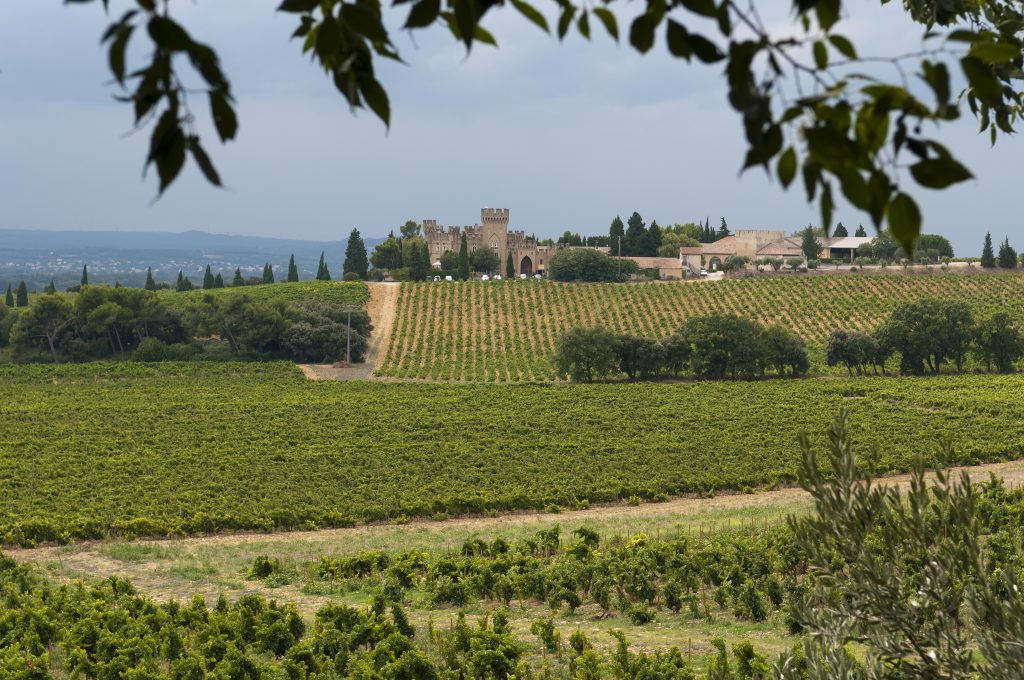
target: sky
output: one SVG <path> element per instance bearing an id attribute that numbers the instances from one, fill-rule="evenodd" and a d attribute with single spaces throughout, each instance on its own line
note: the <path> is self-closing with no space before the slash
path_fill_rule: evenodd
<path id="1" fill-rule="evenodd" d="M 380 64 L 377 69 L 393 103 L 390 131 L 366 111 L 353 114 L 325 76 L 289 38 L 295 17 L 274 12 L 276 2 L 265 0 L 198 0 L 172 3 L 172 13 L 199 39 L 217 48 L 237 99 L 240 124 L 238 140 L 222 147 L 215 139 L 202 108 L 199 128 L 228 188 L 211 188 L 193 166 L 157 201 L 155 174 L 141 178 L 149 131 L 132 133 L 130 108 L 116 101 L 99 37 L 109 21 L 99 3 L 65 5 L 57 0 L 0 0 L 0 228 L 177 231 L 196 229 L 218 233 L 321 239 L 343 239 L 354 226 L 370 237 L 383 236 L 408 219 L 435 219 L 444 224 L 474 224 L 483 206 L 510 208 L 512 226 L 540 236 L 556 236 L 566 230 L 605 234 L 612 217 L 637 212 L 662 224 L 725 217 L 730 227 L 794 230 L 819 219 L 797 182 L 787 193 L 757 170 L 739 173 L 745 150 L 740 119 L 728 106 L 721 65 L 691 65 L 670 56 L 661 40 L 644 56 L 596 31 L 592 43 L 574 35 L 562 43 L 505 9 L 484 20 L 501 47 L 476 46 L 469 57 L 442 27 L 393 37 L 407 65 Z M 915 189 L 928 232 L 947 235 L 960 255 L 977 255 L 985 230 L 1024 247 L 1024 232 L 1017 199 L 1022 141 L 1006 137 L 992 149 L 969 117 L 938 132 L 977 178 L 943 192 Z M 920 32 L 903 18 L 898 4 L 848 3 L 855 11 L 840 26 L 864 54 L 892 54 L 919 47 Z M 783 2 L 763 3 L 769 24 L 793 33 Z M 836 216 L 848 226 L 870 220 L 842 204 Z M 111 0 L 111 17 L 133 3 Z"/>

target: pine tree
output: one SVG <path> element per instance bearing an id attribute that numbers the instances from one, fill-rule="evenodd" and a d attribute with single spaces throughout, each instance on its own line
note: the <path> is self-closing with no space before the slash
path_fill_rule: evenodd
<path id="1" fill-rule="evenodd" d="M 721 219 L 720 227 L 717 233 L 717 240 L 731 235 L 731 233 L 728 227 L 726 220 L 723 215 Z"/>
<path id="2" fill-rule="evenodd" d="M 150 291 L 156 291 L 156 284 L 152 273 L 151 266 L 147 270 L 147 274 L 146 281 L 144 285 L 144 289 Z"/>
<path id="3" fill-rule="evenodd" d="M 863 226 L 859 225 L 855 233 L 856 238 L 857 237 L 866 237 L 867 235 L 865 230 Z"/>
<path id="4" fill-rule="evenodd" d="M 833 231 L 833 237 L 845 237 L 849 236 L 848 231 L 844 225 L 840 221 Z"/>
<path id="5" fill-rule="evenodd" d="M 996 265 L 991 236 L 989 232 L 987 232 L 985 237 L 983 249 L 980 262 L 980 265 L 985 268 L 994 268 Z"/>
<path id="6" fill-rule="evenodd" d="M 214 289 L 220 289 L 225 287 L 224 279 L 222 275 L 219 271 L 214 278 Z"/>
<path id="7" fill-rule="evenodd" d="M 175 290 L 181 292 L 185 290 L 184 283 L 184 278 L 183 273 L 180 269 L 179 272 L 176 283 Z"/>
<path id="8" fill-rule="evenodd" d="M 638 212 L 634 212 L 627 221 L 627 227 L 623 242 L 622 253 L 626 256 L 638 256 L 643 255 L 643 251 L 647 240 L 648 233 L 644 221 Z"/>
<path id="9" fill-rule="evenodd" d="M 1007 237 L 1001 245 L 998 254 L 998 264 L 1000 268 L 1009 269 L 1015 269 L 1017 266 L 1017 252 L 1010 245 Z"/>
<path id="10" fill-rule="evenodd" d="M 240 287 L 245 285 L 245 282 L 240 271 L 240 268 L 236 268 L 232 284 L 233 287 Z"/>
<path id="11" fill-rule="evenodd" d="M 622 221 L 620 217 L 616 216 L 611 223 L 609 231 L 609 241 L 610 253 L 614 255 L 619 255 L 620 239 L 624 237 L 625 229 Z"/>
<path id="12" fill-rule="evenodd" d="M 81 286 L 85 286 L 89 284 L 87 265 L 83 265 L 83 268 L 81 280 Z"/>
<path id="13" fill-rule="evenodd" d="M 25 281 L 21 281 L 17 290 L 16 301 L 15 307 L 28 307 L 28 290 Z"/>
<path id="14" fill-rule="evenodd" d="M 286 281 L 290 283 L 299 281 L 299 277 L 297 267 L 295 261 L 294 254 L 292 254 L 289 261 L 287 276 Z"/>
<path id="15" fill-rule="evenodd" d="M 511 279 L 515 277 L 515 270 L 513 258 L 511 252 L 508 252 L 506 260 L 506 278 Z"/>
<path id="16" fill-rule="evenodd" d="M 263 284 L 271 284 L 275 283 L 274 272 L 271 264 L 267 262 L 264 269 L 263 276 Z"/>
<path id="17" fill-rule="evenodd" d="M 210 265 L 208 264 L 205 269 L 203 281 L 203 289 L 206 290 L 213 289 L 215 281 L 211 269 Z"/>
<path id="18" fill-rule="evenodd" d="M 12 308 L 15 306 L 15 302 L 12 285 L 9 284 L 6 292 L 6 296 L 5 300 L 7 307 Z"/>
<path id="19" fill-rule="evenodd" d="M 808 261 L 817 259 L 823 249 L 822 244 L 818 241 L 817 236 L 812 226 L 809 225 L 802 233 L 801 249 L 805 257 Z"/>
<path id="20" fill-rule="evenodd" d="M 468 253 L 468 245 L 465 233 L 463 233 L 461 237 L 459 254 L 458 257 L 458 273 L 459 279 L 465 281 L 469 279 L 470 269 L 470 265 Z"/>
<path id="21" fill-rule="evenodd" d="M 51 278 L 51 280 L 44 288 L 44 293 L 51 294 L 56 293 L 56 287 L 54 282 Z"/>
<path id="22" fill-rule="evenodd" d="M 343 274 L 354 273 L 361 279 L 365 279 L 369 268 L 369 262 L 366 247 L 358 229 L 353 229 L 350 234 L 348 239 L 343 267 Z"/>
<path id="23" fill-rule="evenodd" d="M 662 231 L 656 221 L 653 220 L 648 230 L 644 255 L 651 257 L 657 256 L 657 252 L 662 243 Z"/>

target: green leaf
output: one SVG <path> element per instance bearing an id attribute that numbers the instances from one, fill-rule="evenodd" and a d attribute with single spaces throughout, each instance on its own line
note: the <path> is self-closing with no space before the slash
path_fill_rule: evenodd
<path id="1" fill-rule="evenodd" d="M 363 98 L 367 105 L 382 121 L 388 128 L 390 125 L 390 106 L 388 97 L 384 89 L 374 77 L 370 76 L 361 80 L 360 87 Z"/>
<path id="2" fill-rule="evenodd" d="M 714 63 L 722 60 L 726 57 L 715 44 L 701 35 L 696 33 L 689 33 L 689 39 L 690 45 L 694 53 L 701 62 L 708 63 Z"/>
<path id="3" fill-rule="evenodd" d="M 112 41 L 109 52 L 109 63 L 111 72 L 119 84 L 124 86 L 125 70 L 125 53 L 127 45 L 131 37 L 134 27 L 128 25 L 119 30 L 115 39 Z"/>
<path id="4" fill-rule="evenodd" d="M 969 56 L 961 59 L 961 66 L 975 95 L 981 100 L 991 104 L 1000 104 L 1002 91 L 1000 84 L 993 74 L 990 67 L 977 59 Z"/>
<path id="5" fill-rule="evenodd" d="M 170 108 L 162 115 L 151 136 L 151 145 L 148 163 L 152 163 L 156 165 L 159 177 L 159 195 L 163 194 L 166 189 L 175 179 L 182 169 L 185 160 L 186 138 L 179 125 L 175 108 Z"/>
<path id="6" fill-rule="evenodd" d="M 420 0 L 413 5 L 410 11 L 405 24 L 402 28 L 407 29 L 420 28 L 428 26 L 434 22 L 438 17 L 440 13 L 441 5 L 440 0 Z"/>
<path id="7" fill-rule="evenodd" d="M 575 15 L 576 9 L 572 4 L 565 5 L 559 20 L 557 28 L 557 32 L 559 40 L 563 40 L 567 33 Z"/>
<path id="8" fill-rule="evenodd" d="M 614 40 L 618 41 L 619 35 L 616 17 L 611 11 L 605 8 L 594 8 L 592 11 L 602 23 L 608 33 Z"/>
<path id="9" fill-rule="evenodd" d="M 942 157 L 922 160 L 910 166 L 910 171 L 915 180 L 924 187 L 936 189 L 943 189 L 955 184 L 972 178 L 973 176 L 967 168 L 951 157 Z"/>
<path id="10" fill-rule="evenodd" d="M 827 48 L 823 42 L 819 40 L 814 42 L 813 47 L 813 53 L 816 66 L 819 70 L 823 70 L 827 68 L 828 60 Z"/>
<path id="11" fill-rule="evenodd" d="M 577 21 L 577 27 L 580 33 L 585 39 L 590 40 L 589 14 L 588 10 L 584 10 Z"/>
<path id="12" fill-rule="evenodd" d="M 903 247 L 905 252 L 914 253 L 914 245 L 920 232 L 921 216 L 918 207 L 911 197 L 904 193 L 898 193 L 890 202 L 888 208 L 888 217 L 889 229 L 895 240 Z"/>
<path id="13" fill-rule="evenodd" d="M 209 93 L 209 97 L 212 117 L 217 131 L 221 141 L 227 141 L 233 139 L 236 135 L 238 126 L 237 117 L 231 104 L 227 96 L 222 92 L 214 90 Z"/>
<path id="14" fill-rule="evenodd" d="M 149 34 L 157 46 L 172 51 L 187 51 L 192 45 L 192 40 L 184 29 L 174 21 L 163 16 L 157 15 L 150 19 L 147 26 Z"/>
<path id="15" fill-rule="evenodd" d="M 630 32 L 630 42 L 639 52 L 644 53 L 648 52 L 653 46 L 655 38 L 655 30 L 657 23 L 652 15 L 646 13 L 636 17 L 631 25 Z"/>
<path id="16" fill-rule="evenodd" d="M 299 13 L 311 12 L 321 4 L 320 0 L 283 0 L 276 10 L 284 12 Z"/>
<path id="17" fill-rule="evenodd" d="M 795 177 L 797 163 L 797 159 L 795 151 L 793 147 L 789 147 L 780 155 L 777 166 L 777 175 L 784 188 L 788 188 Z"/>
<path id="18" fill-rule="evenodd" d="M 693 52 L 689 42 L 689 34 L 686 28 L 673 19 L 667 20 L 666 38 L 669 51 L 673 56 L 689 60 L 692 56 Z"/>
<path id="19" fill-rule="evenodd" d="M 546 18 L 535 8 L 523 0 L 511 0 L 512 6 L 525 17 L 543 30 L 544 32 L 549 33 L 550 29 Z"/>
<path id="20" fill-rule="evenodd" d="M 1021 54 L 1021 50 L 1019 46 L 1007 43 L 995 42 L 985 42 L 973 44 L 968 55 L 988 64 L 1002 63 L 1010 61 Z"/>
<path id="21" fill-rule="evenodd" d="M 220 177 L 208 155 L 202 147 L 198 136 L 192 136 L 188 138 L 188 150 L 208 181 L 212 184 L 219 187 L 222 186 Z"/>
<path id="22" fill-rule="evenodd" d="M 378 43 L 389 43 L 388 34 L 382 23 L 381 17 L 361 6 L 356 4 L 343 4 L 340 16 L 341 21 L 349 28 L 373 42 Z"/>
<path id="23" fill-rule="evenodd" d="M 845 37 L 837 34 L 836 34 L 829 36 L 829 41 L 837 51 L 849 59 L 853 60 L 857 59 L 857 53 L 852 43 Z"/>
<path id="24" fill-rule="evenodd" d="M 714 0 L 680 0 L 683 6 L 690 11 L 701 16 L 712 18 L 717 18 L 720 9 L 715 5 Z"/>

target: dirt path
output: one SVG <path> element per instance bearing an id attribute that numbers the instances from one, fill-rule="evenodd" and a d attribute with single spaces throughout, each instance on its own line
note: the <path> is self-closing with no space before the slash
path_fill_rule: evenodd
<path id="1" fill-rule="evenodd" d="M 400 283 L 368 283 L 369 297 L 366 308 L 373 327 L 364 362 L 347 368 L 343 368 L 327 364 L 300 364 L 299 367 L 308 380 L 362 380 L 373 379 L 374 369 L 387 353 L 390 344 Z"/>

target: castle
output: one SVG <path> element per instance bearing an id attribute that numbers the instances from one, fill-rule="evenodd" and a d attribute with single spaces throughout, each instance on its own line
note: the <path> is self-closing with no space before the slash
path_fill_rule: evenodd
<path id="1" fill-rule="evenodd" d="M 509 209 L 483 208 L 481 212 L 481 224 L 461 228 L 457 226 L 443 227 L 434 220 L 423 220 L 423 233 L 428 246 L 431 262 L 435 266 L 440 266 L 441 256 L 447 251 L 459 253 L 462 235 L 466 235 L 468 250 L 471 254 L 483 248 L 490 248 L 498 257 L 500 275 L 506 273 L 507 256 L 511 253 L 515 273 L 528 275 L 543 273 L 553 249 L 548 246 L 539 246 L 535 238 L 527 237 L 522 230 L 509 231 Z"/>

